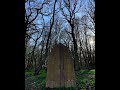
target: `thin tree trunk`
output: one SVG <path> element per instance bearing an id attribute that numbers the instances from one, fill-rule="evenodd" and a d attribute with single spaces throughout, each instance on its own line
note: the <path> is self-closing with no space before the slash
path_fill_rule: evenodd
<path id="1" fill-rule="evenodd" d="M 74 47 L 74 63 L 75 61 L 74 66 L 76 71 L 78 71 L 80 68 L 79 61 L 78 50 L 77 52 L 78 48 L 77 50 L 77 44 L 74 33 L 74 26 L 71 25 L 72 31 L 71 35 L 72 35 Z"/>
<path id="2" fill-rule="evenodd" d="M 49 47 L 48 49 L 49 42 L 51 35 L 52 28 L 54 24 L 54 18 L 55 12 L 55 8 L 57 0 L 55 0 L 53 11 L 53 14 L 52 19 L 53 17 L 52 22 L 50 26 L 50 32 L 49 32 L 47 41 L 46 45 L 45 54 L 43 58 L 40 63 L 39 67 L 36 72 L 37 75 L 42 68 L 42 64 L 43 65 L 46 59 L 48 54 L 48 51 Z"/>

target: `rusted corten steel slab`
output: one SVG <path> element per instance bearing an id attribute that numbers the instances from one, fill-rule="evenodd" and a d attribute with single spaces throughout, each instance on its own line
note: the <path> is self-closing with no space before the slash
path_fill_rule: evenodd
<path id="1" fill-rule="evenodd" d="M 54 46 L 51 51 L 50 55 L 48 57 L 47 70 L 46 87 L 52 88 L 63 87 L 74 87 L 76 84 L 75 79 L 74 64 L 69 50 L 68 47 L 65 46 L 61 44 L 58 44 Z"/>

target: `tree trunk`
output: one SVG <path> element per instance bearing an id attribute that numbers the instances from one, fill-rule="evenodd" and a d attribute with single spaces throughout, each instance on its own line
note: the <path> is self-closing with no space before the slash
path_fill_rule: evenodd
<path id="1" fill-rule="evenodd" d="M 77 50 L 79 50 L 77 48 L 77 44 L 74 33 L 74 27 L 75 26 L 71 25 L 72 31 L 71 35 L 72 35 L 74 47 L 74 60 L 75 64 L 74 65 L 75 71 L 78 71 L 80 68 L 79 62 L 79 58 Z"/>
<path id="2" fill-rule="evenodd" d="M 52 22 L 50 26 L 50 32 L 49 32 L 47 41 L 46 45 L 45 54 L 42 60 L 41 61 L 39 66 L 37 70 L 36 71 L 37 76 L 39 72 L 42 68 L 42 64 L 43 65 L 46 59 L 48 54 L 48 51 L 49 47 L 48 49 L 49 42 L 51 35 L 52 28 L 54 24 L 54 19 L 55 11 L 55 7 L 57 0 L 55 0 L 53 11 L 53 17 L 52 15 L 53 19 L 52 17 Z"/>

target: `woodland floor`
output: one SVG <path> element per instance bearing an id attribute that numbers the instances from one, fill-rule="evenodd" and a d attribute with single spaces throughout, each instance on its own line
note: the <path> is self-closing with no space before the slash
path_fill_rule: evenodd
<path id="1" fill-rule="evenodd" d="M 76 87 L 73 89 L 66 89 L 69 90 L 95 90 L 95 70 L 79 70 L 81 71 L 77 71 L 76 74 Z M 25 74 L 25 90 L 47 90 L 45 89 L 46 79 L 46 74 L 47 74 L 45 70 L 41 70 L 39 74 L 40 75 L 33 76 L 33 72 L 31 71 L 26 71 Z M 57 89 L 58 90 L 67 90 L 63 88 L 64 89 Z M 86 88 L 90 87 L 89 88 L 89 89 Z M 53 89 L 53 90 L 57 90 L 55 89 Z"/>

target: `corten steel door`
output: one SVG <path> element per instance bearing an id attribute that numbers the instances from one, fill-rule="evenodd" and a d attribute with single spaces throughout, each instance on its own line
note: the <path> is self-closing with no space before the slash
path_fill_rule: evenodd
<path id="1" fill-rule="evenodd" d="M 75 81 L 75 77 L 74 66 L 73 61 L 68 48 L 61 44 L 56 44 L 58 45 L 55 45 L 52 49 L 50 54 L 48 58 L 47 69 L 47 76 L 46 81 L 47 79 L 46 86 L 47 87 L 51 88 L 62 87 L 74 87 L 76 83 Z"/>

